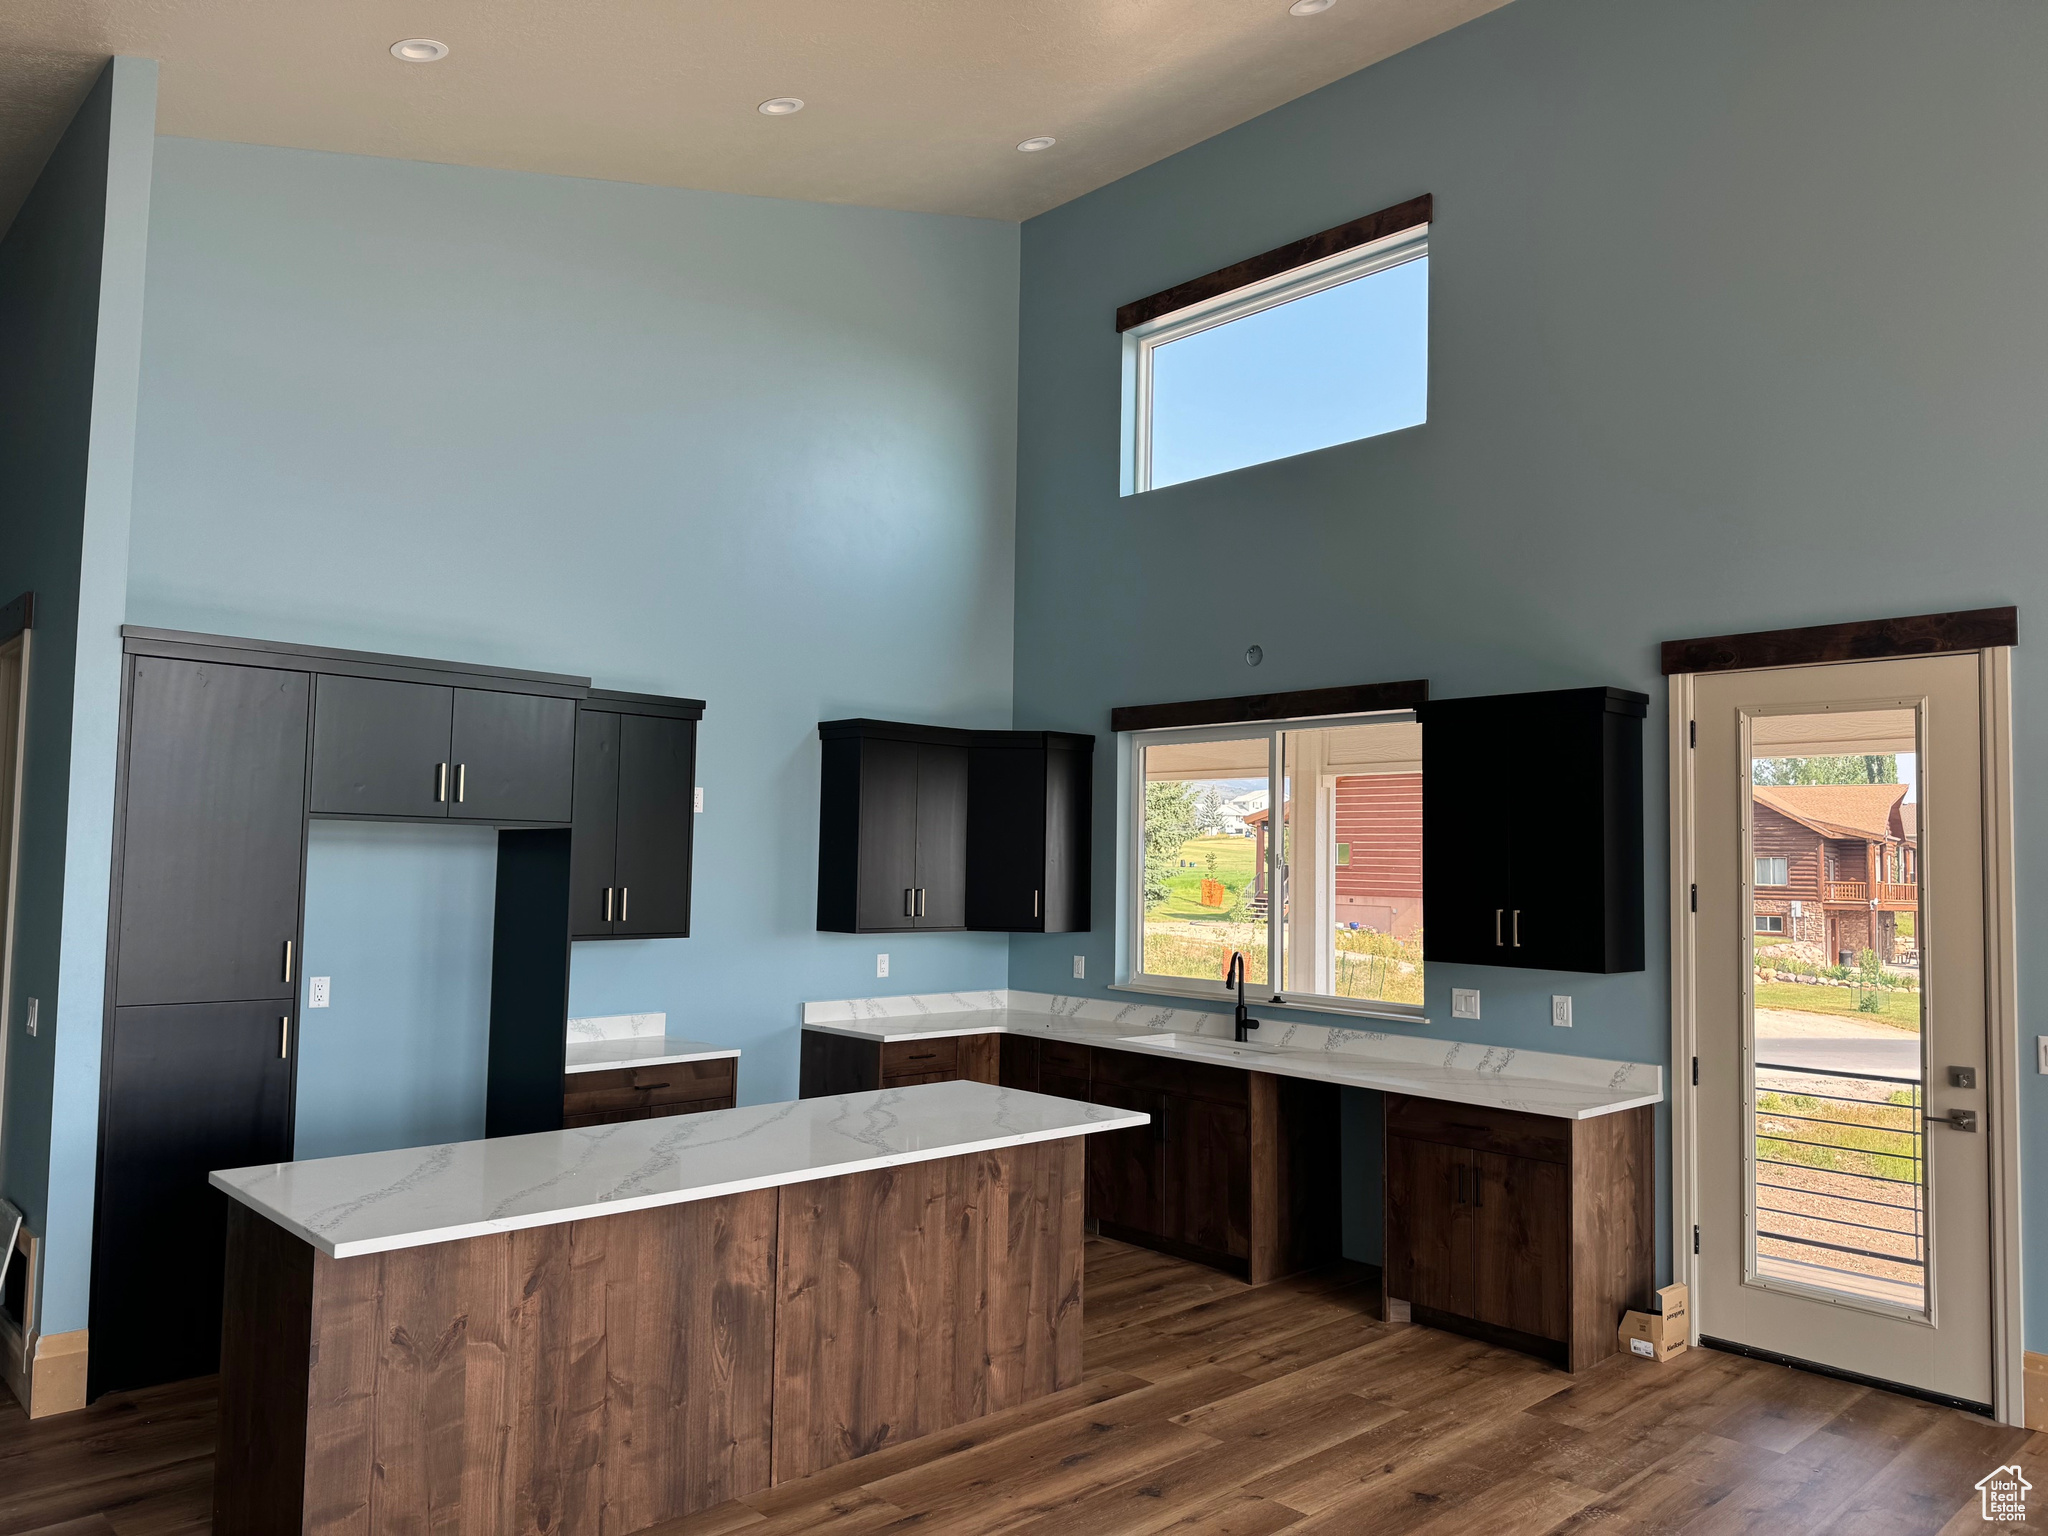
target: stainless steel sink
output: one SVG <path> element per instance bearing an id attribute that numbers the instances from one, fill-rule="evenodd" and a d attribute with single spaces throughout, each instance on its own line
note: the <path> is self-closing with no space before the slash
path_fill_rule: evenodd
<path id="1" fill-rule="evenodd" d="M 1122 1037 L 1123 1042 L 1163 1048 L 1190 1054 L 1274 1053 L 1280 1050 L 1281 1046 L 1253 1041 L 1237 1042 L 1209 1037 L 1186 1035 L 1170 1032 L 1154 1032 Z"/>

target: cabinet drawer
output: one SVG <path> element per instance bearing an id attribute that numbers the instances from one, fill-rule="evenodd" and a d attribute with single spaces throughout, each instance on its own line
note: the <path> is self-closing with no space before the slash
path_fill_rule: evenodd
<path id="1" fill-rule="evenodd" d="M 1128 1088 L 1149 1090 L 1240 1105 L 1249 1103 L 1248 1071 L 1198 1063 L 1165 1060 L 1157 1057 L 1096 1047 L 1091 1052 L 1092 1081 L 1096 1084 L 1112 1083 Z"/>
<path id="2" fill-rule="evenodd" d="M 564 1113 L 563 1128 L 570 1129 L 726 1109 L 734 1107 L 732 1096 L 676 1103 L 637 1105 L 606 1112 Z"/>
<path id="3" fill-rule="evenodd" d="M 1387 1134 L 1482 1151 L 1563 1163 L 1569 1163 L 1573 1122 L 1561 1117 L 1516 1112 L 1389 1094 L 1386 1101 Z"/>
<path id="4" fill-rule="evenodd" d="M 950 1070 L 923 1072 L 908 1071 L 883 1076 L 882 1088 L 888 1090 L 933 1083 L 957 1081 L 956 1075 Z"/>
<path id="5" fill-rule="evenodd" d="M 1049 1040 L 1042 1043 L 1042 1071 L 1057 1072 L 1086 1079 L 1089 1074 L 1090 1046 L 1073 1042 Z"/>
<path id="6" fill-rule="evenodd" d="M 884 1086 L 891 1086 L 893 1078 L 906 1074 L 942 1073 L 950 1076 L 958 1070 L 958 1038 L 946 1037 L 940 1039 L 890 1042 L 882 1045 L 881 1074 Z"/>
<path id="7" fill-rule="evenodd" d="M 620 1109 L 682 1103 L 730 1096 L 734 1090 L 734 1062 L 731 1058 L 569 1074 L 564 1079 L 564 1115 L 607 1114 Z"/>

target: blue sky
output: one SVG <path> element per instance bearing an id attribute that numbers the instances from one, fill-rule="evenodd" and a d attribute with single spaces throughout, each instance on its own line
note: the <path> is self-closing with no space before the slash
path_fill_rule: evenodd
<path id="1" fill-rule="evenodd" d="M 1426 419 L 1428 263 L 1424 257 L 1157 347 L 1153 354 L 1152 485 L 1156 488 L 1419 424 Z"/>

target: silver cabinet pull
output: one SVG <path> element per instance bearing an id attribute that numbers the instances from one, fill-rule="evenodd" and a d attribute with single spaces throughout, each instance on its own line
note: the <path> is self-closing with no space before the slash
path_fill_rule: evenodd
<path id="1" fill-rule="evenodd" d="M 915 917 L 915 888 L 905 888 L 904 916 Z"/>
<path id="2" fill-rule="evenodd" d="M 294 970 L 294 941 L 288 937 L 283 943 L 283 982 L 287 984 L 293 982 Z"/>
<path id="3" fill-rule="evenodd" d="M 627 921 L 629 893 L 629 887 L 621 886 L 619 890 L 619 922 Z"/>
<path id="4" fill-rule="evenodd" d="M 1040 890 L 1035 889 L 1033 895 L 1033 912 L 1032 914 L 1035 919 L 1040 917 L 1041 894 Z"/>
<path id="5" fill-rule="evenodd" d="M 448 764 L 444 762 L 437 765 L 435 797 L 436 803 L 445 803 L 447 799 L 448 779 Z"/>
<path id="6" fill-rule="evenodd" d="M 613 920 L 613 887 L 606 887 L 604 893 L 604 921 L 609 922 Z"/>
<path id="7" fill-rule="evenodd" d="M 926 913 L 926 888 L 919 887 L 916 891 L 916 916 L 923 917 Z"/>
<path id="8" fill-rule="evenodd" d="M 455 771 L 455 800 L 458 804 L 464 801 L 466 790 L 466 764 L 457 764 Z"/>
<path id="9" fill-rule="evenodd" d="M 1512 947 L 1520 947 L 1519 932 L 1519 909 L 1514 909 L 1512 913 Z"/>
<path id="10" fill-rule="evenodd" d="M 1496 909 L 1496 947 L 1502 947 L 1504 942 L 1502 932 L 1503 920 L 1505 909 Z"/>
<path id="11" fill-rule="evenodd" d="M 288 1015 L 280 1018 L 279 1059 L 289 1059 L 289 1029 L 290 1019 Z"/>

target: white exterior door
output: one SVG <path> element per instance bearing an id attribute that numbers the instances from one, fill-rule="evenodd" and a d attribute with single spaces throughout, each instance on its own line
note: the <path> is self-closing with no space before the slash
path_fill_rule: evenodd
<path id="1" fill-rule="evenodd" d="M 1693 975 L 1698 1064 L 1696 1099 L 1697 1328 L 1705 1336 L 1983 1406 L 1994 1402 L 1983 762 L 1979 654 L 1703 675 L 1693 679 Z"/>

